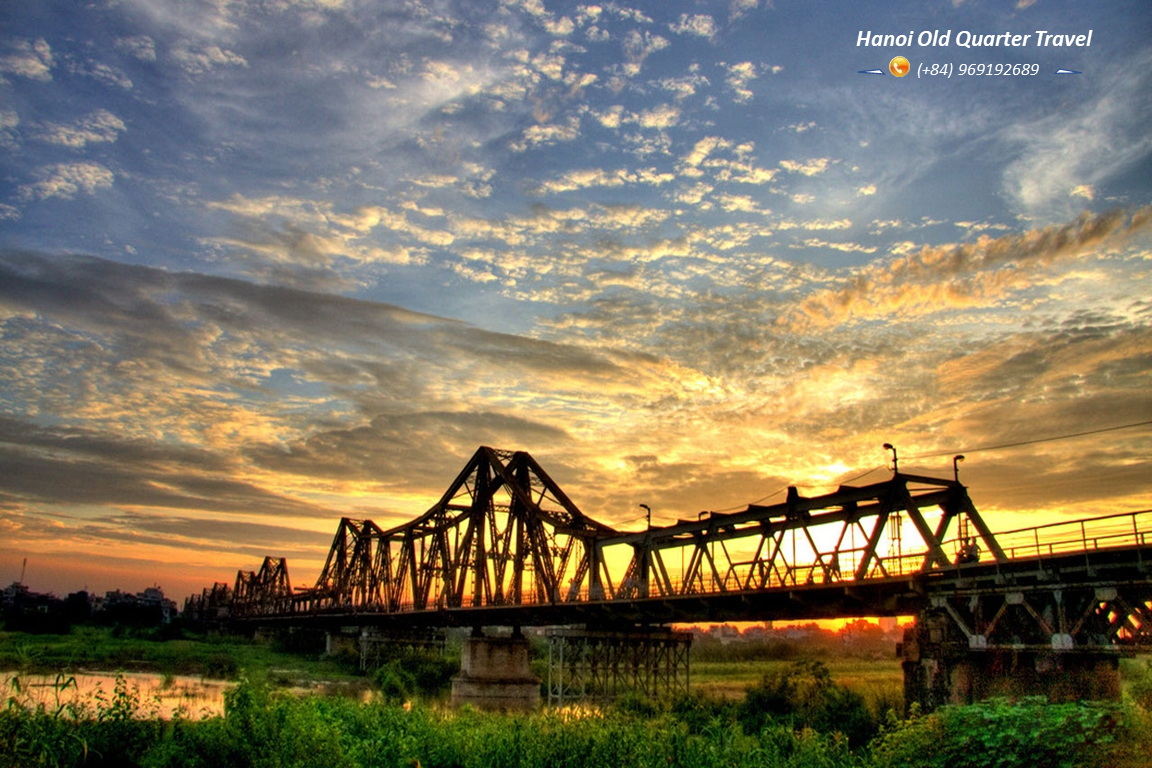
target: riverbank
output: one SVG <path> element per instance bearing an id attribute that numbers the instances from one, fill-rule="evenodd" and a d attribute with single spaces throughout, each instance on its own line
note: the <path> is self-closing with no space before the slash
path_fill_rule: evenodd
<path id="1" fill-rule="evenodd" d="M 67 634 L 56 635 L 0 632 L 0 672 L 51 675 L 92 671 L 142 673 L 236 681 L 242 674 L 280 687 L 359 679 L 358 659 L 344 656 L 327 657 L 319 652 L 288 651 L 273 641 L 251 639 L 239 636 L 197 635 L 177 631 L 141 630 L 92 626 L 76 626 Z"/>

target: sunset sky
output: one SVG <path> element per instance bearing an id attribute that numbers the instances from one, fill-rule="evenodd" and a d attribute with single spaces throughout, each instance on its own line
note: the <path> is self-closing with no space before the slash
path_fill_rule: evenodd
<path id="1" fill-rule="evenodd" d="M 896 5 L 765 0 L 623 3 L 317 0 L 39 0 L 0 7 L 0 584 L 21 576 L 36 591 L 139 589 L 157 583 L 177 599 L 273 555 L 287 557 L 295 585 L 315 580 L 340 516 L 371 518 L 387 529 L 429 508 L 480 444 L 530 451 L 588 516 L 633 531 L 647 503 L 657 525 L 774 496 L 793 484 L 806 496 L 887 477 L 885 441 L 897 445 L 901 469 L 951 475 L 951 455 L 964 452 L 961 478 L 993 529 L 1152 507 L 1152 13 L 1148 2 L 934 0 Z M 860 34 L 919 34 L 951 30 L 950 46 L 858 46 Z M 952 64 L 952 77 L 869 75 L 899 53 L 913 65 Z M 977 63 L 1039 64 L 1037 76 L 959 77 L 958 66 Z M 960 34 L 1032 34 L 1027 47 L 957 48 Z M 1088 34 L 1091 47 L 1037 46 L 1038 33 Z"/>

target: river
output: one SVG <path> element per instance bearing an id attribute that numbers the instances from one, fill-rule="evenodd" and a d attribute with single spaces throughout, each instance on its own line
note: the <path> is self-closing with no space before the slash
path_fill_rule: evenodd
<path id="1" fill-rule="evenodd" d="M 62 707 L 94 709 L 102 702 L 111 703 L 117 696 L 118 679 L 122 681 L 123 704 L 135 699 L 137 717 L 145 717 L 202 719 L 223 714 L 225 692 L 237 685 L 233 682 L 203 679 L 198 677 L 126 672 L 122 673 L 84 672 L 71 675 L 44 675 L 1 672 L 6 700 L 13 698 L 26 706 L 43 706 L 50 712 Z"/>

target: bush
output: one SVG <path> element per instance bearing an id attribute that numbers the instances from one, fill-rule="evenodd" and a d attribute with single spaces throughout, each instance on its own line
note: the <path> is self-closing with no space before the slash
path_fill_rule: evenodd
<path id="1" fill-rule="evenodd" d="M 1152 660 L 1146 663 L 1142 669 L 1138 668 L 1130 687 L 1129 692 L 1132 699 L 1147 713 L 1152 713 Z"/>
<path id="2" fill-rule="evenodd" d="M 877 733 L 878 725 L 870 713 L 862 696 L 832 681 L 830 673 L 822 662 L 809 660 L 795 663 L 765 676 L 758 685 L 748 689 L 744 701 L 737 710 L 739 720 L 746 733 L 756 733 L 772 722 L 789 723 L 796 731 L 807 727 L 824 734 L 842 733 L 853 747 L 863 745 Z"/>
<path id="3" fill-rule="evenodd" d="M 1092 759 L 1107 764 L 1109 749 L 1124 725 L 1121 707 L 1113 702 L 1086 702 L 1050 705 L 1043 697 L 1029 697 L 1014 703 L 1004 699 L 995 699 L 972 705 L 944 707 L 929 715 L 891 723 L 871 746 L 877 768 L 948 768 L 959 765 L 977 768 L 1070 768 L 1092 764 Z"/>
<path id="4" fill-rule="evenodd" d="M 736 706 L 727 701 L 697 693 L 690 693 L 676 697 L 671 704 L 670 712 L 674 719 L 685 725 L 689 733 L 698 734 L 721 723 L 732 722 L 736 719 Z"/>
<path id="5" fill-rule="evenodd" d="M 459 671 L 459 663 L 433 653 L 409 652 L 397 656 L 386 662 L 375 671 L 372 676 L 376 686 L 387 701 L 403 702 L 417 697 L 432 699 L 443 697 L 450 689 L 452 677 Z"/>

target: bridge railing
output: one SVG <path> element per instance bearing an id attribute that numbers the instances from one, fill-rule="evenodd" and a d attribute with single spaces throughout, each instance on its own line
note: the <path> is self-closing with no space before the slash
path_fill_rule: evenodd
<path id="1" fill-rule="evenodd" d="M 1088 519 L 1059 522 L 997 533 L 996 538 L 1007 555 L 1012 559 L 1049 556 L 1081 552 L 1089 552 L 1118 547 L 1144 546 L 1152 542 L 1152 510 L 1142 510 L 1137 512 L 1123 513 Z"/>

